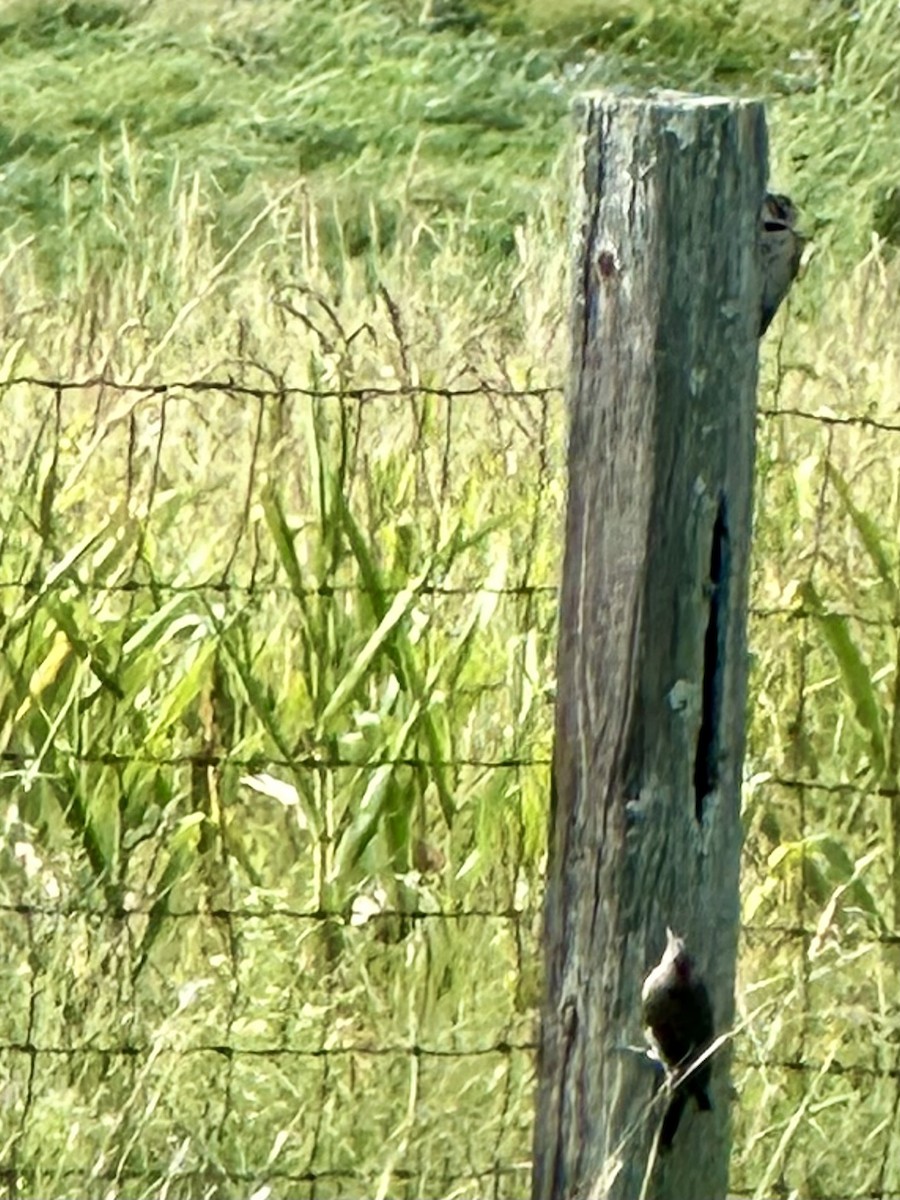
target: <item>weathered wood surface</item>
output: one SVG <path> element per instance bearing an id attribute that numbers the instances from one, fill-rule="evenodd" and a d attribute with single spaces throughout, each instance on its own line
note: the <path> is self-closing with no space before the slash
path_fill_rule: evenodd
<path id="1" fill-rule="evenodd" d="M 730 1027 L 739 918 L 740 792 L 746 685 L 746 627 L 760 287 L 756 229 L 766 181 L 766 131 L 760 104 L 662 94 L 646 100 L 596 93 L 583 99 L 569 415 L 569 494 L 561 604 L 549 876 L 545 923 L 547 973 L 535 1134 L 533 1200 L 576 1198 L 715 1200 L 726 1195 L 729 1128 L 728 1050 L 719 1055 L 713 1073 L 713 1114 L 687 1110 L 671 1153 L 658 1161 L 647 1186 L 645 1172 L 658 1120 L 652 1067 L 622 1047 L 641 1044 L 640 995 L 642 980 L 661 955 L 667 924 L 686 938 L 712 993 L 718 1031 Z"/>

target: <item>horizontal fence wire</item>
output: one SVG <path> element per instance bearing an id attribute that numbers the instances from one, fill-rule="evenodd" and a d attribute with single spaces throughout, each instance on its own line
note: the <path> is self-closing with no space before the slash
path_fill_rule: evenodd
<path id="1" fill-rule="evenodd" d="M 482 381 L 444 386 L 294 387 L 235 378 L 130 382 L 97 375 L 72 380 L 25 376 L 0 383 L 12 430 L 2 453 L 8 488 L 0 516 L 0 773 L 5 831 L 0 886 L 4 1002 L 0 1016 L 0 1196 L 523 1197 L 530 1189 L 532 1099 L 541 983 L 539 934 L 551 755 L 557 595 L 563 508 L 563 389 Z M 900 1195 L 900 1070 L 893 1003 L 900 972 L 894 849 L 900 818 L 894 679 L 900 611 L 887 579 L 897 553 L 879 504 L 900 425 L 885 415 L 821 412 L 790 401 L 789 372 L 759 416 L 760 459 L 751 624 L 753 654 L 745 800 L 744 924 L 736 1047 L 734 1196 L 804 1194 L 816 1200 Z M 833 1152 L 851 1113 L 866 1124 L 867 1153 L 851 1166 Z"/>
<path id="2" fill-rule="evenodd" d="M 50 379 L 21 374 L 0 382 L 0 392 L 19 387 L 30 387 L 59 394 L 97 389 L 123 394 L 138 394 L 143 397 L 160 397 L 180 392 L 191 393 L 219 393 L 225 397 L 240 400 L 248 397 L 258 399 L 306 398 L 316 400 L 353 400 L 427 396 L 445 400 L 489 397 L 535 399 L 562 396 L 564 388 L 560 385 L 521 389 L 506 384 L 481 380 L 468 386 L 431 386 L 424 384 L 372 385 L 334 388 L 306 387 L 284 384 L 274 387 L 255 386 L 238 382 L 232 378 L 226 379 L 173 380 L 162 382 L 124 381 L 102 375 L 89 375 L 79 380 Z"/>

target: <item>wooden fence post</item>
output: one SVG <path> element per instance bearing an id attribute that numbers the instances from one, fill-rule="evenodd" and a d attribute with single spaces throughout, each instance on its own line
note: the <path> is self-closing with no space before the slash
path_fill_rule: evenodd
<path id="1" fill-rule="evenodd" d="M 641 984 L 665 946 L 667 925 L 685 937 L 712 994 L 717 1033 L 730 1028 L 739 917 L 740 795 L 746 688 L 746 630 L 760 290 L 757 236 L 766 177 L 766 130 L 760 103 L 663 93 L 642 99 L 599 93 L 584 97 L 578 112 L 582 136 L 569 400 L 568 505 L 561 603 L 549 874 L 544 933 L 547 969 L 536 1118 L 533 1200 L 581 1198 L 713 1200 L 726 1194 L 729 1148 L 728 1046 L 715 1057 L 712 1114 L 688 1105 L 672 1150 L 648 1166 L 660 1113 L 652 1064 L 626 1047 L 642 1045 Z"/>

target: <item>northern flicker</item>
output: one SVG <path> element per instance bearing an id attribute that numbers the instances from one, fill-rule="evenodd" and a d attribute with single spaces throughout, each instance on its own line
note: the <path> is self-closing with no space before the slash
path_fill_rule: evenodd
<path id="1" fill-rule="evenodd" d="M 797 211 L 790 199 L 785 195 L 768 193 L 764 199 L 761 216 L 760 246 L 763 287 L 759 336 L 764 334 L 788 291 L 799 270 L 805 239 L 796 229 Z"/>
<path id="2" fill-rule="evenodd" d="M 672 1095 L 663 1120 L 660 1136 L 660 1150 L 670 1149 L 689 1096 L 694 1096 L 699 1110 L 709 1111 L 712 1107 L 708 1090 L 711 1076 L 711 1061 L 708 1057 L 694 1069 L 689 1069 L 697 1056 L 709 1047 L 714 1035 L 713 1012 L 707 988 L 697 972 L 683 940 L 667 928 L 667 945 L 659 963 L 646 977 L 642 990 L 642 1013 L 646 1036 L 655 1054 L 665 1068 Z"/>

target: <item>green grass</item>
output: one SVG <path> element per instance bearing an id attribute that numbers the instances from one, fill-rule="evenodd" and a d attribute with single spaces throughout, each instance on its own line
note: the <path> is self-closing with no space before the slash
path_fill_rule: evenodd
<path id="1" fill-rule="evenodd" d="M 178 5 L 9 4 L 0 17 L 0 395 L 5 431 L 0 450 L 0 747 L 5 752 L 2 867 L 2 1166 L 24 1195 L 250 1195 L 521 1196 L 528 1188 L 541 881 L 545 848 L 563 455 L 561 383 L 565 364 L 569 102 L 581 86 L 681 86 L 768 96 L 774 183 L 796 196 L 816 245 L 805 276 L 765 344 L 755 542 L 752 695 L 747 759 L 745 893 L 735 1186 L 762 1195 L 780 1179 L 816 1195 L 891 1186 L 897 1156 L 889 1132 L 894 947 L 877 939 L 897 921 L 897 561 L 896 433 L 773 414 L 797 408 L 895 422 L 897 371 L 892 247 L 871 242 L 889 229 L 895 176 L 898 16 L 893 5 L 649 4 L 463 5 L 287 3 Z M 84 381 L 66 392 L 9 380 L 31 375 Z M 117 391 L 98 375 L 171 389 Z M 836 1058 L 845 1074 L 795 1071 Z M 351 388 L 402 394 L 310 398 Z M 477 915 L 430 920 L 439 909 Z"/>

